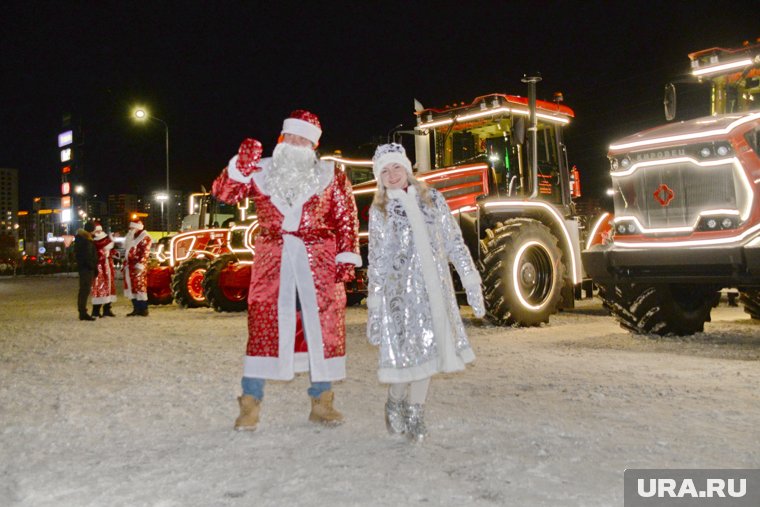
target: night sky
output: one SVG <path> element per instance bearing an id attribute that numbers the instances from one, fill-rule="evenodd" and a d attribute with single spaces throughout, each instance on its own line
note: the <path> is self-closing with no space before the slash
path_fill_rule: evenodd
<path id="1" fill-rule="evenodd" d="M 566 134 L 570 162 L 582 170 L 585 195 L 603 195 L 607 184 L 606 148 L 612 139 L 663 123 L 662 92 L 665 82 L 686 78 L 689 66 L 687 53 L 714 46 L 733 47 L 760 36 L 757 1 L 714 2 L 668 2 L 464 1 L 451 2 L 159 2 L 144 8 L 106 2 L 4 2 L 0 40 L 0 123 L 0 167 L 17 167 L 20 175 L 21 209 L 29 209 L 33 195 L 59 195 L 57 137 L 64 112 L 80 118 L 89 194 L 130 193 L 149 194 L 165 186 L 164 129 L 160 123 L 135 124 L 130 118 L 131 106 L 141 103 L 170 126 L 171 187 L 192 192 L 209 185 L 245 137 L 257 137 L 271 153 L 284 117 L 295 108 L 311 109 L 323 124 L 322 154 L 340 147 L 346 154 L 366 155 L 369 144 L 402 122 L 407 129 L 414 125 L 413 98 L 427 107 L 439 107 L 494 92 L 528 95 L 520 77 L 534 70 L 542 72 L 538 98 L 550 99 L 559 90 L 577 115 Z M 679 120 L 709 113 L 707 86 L 679 86 Z"/>

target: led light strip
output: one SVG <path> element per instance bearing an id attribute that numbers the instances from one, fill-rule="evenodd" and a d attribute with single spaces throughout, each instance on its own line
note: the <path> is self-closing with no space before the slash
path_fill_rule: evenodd
<path id="1" fill-rule="evenodd" d="M 374 164 L 371 160 L 347 159 L 342 158 L 333 156 L 324 156 L 319 159 L 326 161 L 333 161 L 342 164 L 356 166 L 363 166 L 370 167 Z"/>
<path id="2" fill-rule="evenodd" d="M 760 223 L 745 231 L 741 234 L 729 237 L 712 239 L 669 242 L 649 242 L 633 243 L 621 241 L 614 241 L 615 245 L 625 248 L 676 248 L 690 246 L 698 246 L 725 245 L 739 242 L 753 234 L 760 232 Z"/>
<path id="3" fill-rule="evenodd" d="M 751 185 L 738 159 L 735 157 L 711 161 L 699 161 L 690 157 L 675 157 L 677 158 L 649 161 L 636 163 L 627 170 L 623 171 L 610 171 L 611 177 L 617 177 L 628 176 L 640 168 L 675 164 L 682 163 L 690 163 L 700 167 L 709 167 L 728 164 L 732 164 L 749 198 L 745 204 L 745 208 L 740 215 L 742 220 L 746 220 L 749 217 L 754 199 L 754 193 Z"/>
<path id="4" fill-rule="evenodd" d="M 481 117 L 504 113 L 512 113 L 524 116 L 529 116 L 529 111 L 524 109 L 519 109 L 504 107 L 495 108 L 452 118 L 443 119 L 421 124 L 416 127 L 420 129 L 427 129 L 450 124 L 455 122 L 459 123 Z M 559 116 L 554 116 L 539 112 L 535 112 L 537 117 L 552 122 L 564 124 L 569 124 L 570 119 Z"/>
<path id="5" fill-rule="evenodd" d="M 720 64 L 695 70 L 691 74 L 695 77 L 719 72 L 727 70 L 740 68 L 748 66 L 752 64 L 753 62 L 751 58 L 747 58 L 741 60 Z"/>
<path id="6" fill-rule="evenodd" d="M 691 232 L 695 230 L 701 218 L 706 216 L 723 215 L 728 215 L 741 216 L 738 210 L 717 210 L 708 210 L 700 212 L 692 227 L 687 226 L 655 228 L 645 228 L 640 222 L 636 216 L 619 216 L 612 221 L 616 224 L 628 221 L 634 222 L 639 231 L 644 234 L 652 234 L 672 232 Z"/>
<path id="7" fill-rule="evenodd" d="M 563 219 L 553 207 L 546 203 L 535 201 L 521 201 L 493 201 L 483 204 L 486 208 L 503 206 L 508 207 L 538 207 L 546 209 L 559 225 L 564 237 L 568 252 L 570 252 L 570 259 L 572 268 L 573 284 L 580 283 L 580 277 L 577 269 L 578 265 L 573 246 L 572 240 Z"/>
<path id="8" fill-rule="evenodd" d="M 676 135 L 647 140 L 638 141 L 616 145 L 610 145 L 609 150 L 623 150 L 638 147 L 671 142 L 683 141 L 726 134 L 735 128 L 750 121 L 760 118 L 760 113 L 755 113 L 734 121 L 725 128 L 696 133 Z"/>
<path id="9" fill-rule="evenodd" d="M 591 247 L 593 239 L 594 239 L 599 229 L 610 214 L 609 212 L 604 212 L 601 216 L 597 221 L 593 227 L 591 232 L 587 240 L 586 247 L 587 251 Z"/>

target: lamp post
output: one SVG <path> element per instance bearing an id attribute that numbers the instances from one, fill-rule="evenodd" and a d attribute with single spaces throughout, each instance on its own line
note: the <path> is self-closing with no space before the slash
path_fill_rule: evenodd
<path id="1" fill-rule="evenodd" d="M 169 177 L 170 173 L 169 156 L 169 130 L 168 125 L 165 121 L 150 114 L 143 108 L 138 108 L 134 110 L 134 117 L 139 121 L 145 121 L 146 119 L 150 119 L 162 123 L 165 130 L 165 138 L 166 174 L 166 199 L 163 200 L 169 200 L 170 190 L 170 182 Z M 163 201 L 161 201 L 162 213 L 163 214 Z M 168 222 L 166 227 L 168 230 Z M 163 222 L 163 216 L 162 217 L 162 224 Z"/>
<path id="2" fill-rule="evenodd" d="M 160 202 L 161 217 L 161 221 L 162 235 L 163 237 L 163 231 L 168 232 L 168 227 L 164 227 L 164 202 L 168 200 L 169 197 L 168 194 L 163 193 L 159 193 L 155 195 L 155 199 Z"/>

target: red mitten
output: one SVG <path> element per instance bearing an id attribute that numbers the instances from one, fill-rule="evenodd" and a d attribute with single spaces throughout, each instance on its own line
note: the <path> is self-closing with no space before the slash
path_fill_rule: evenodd
<path id="1" fill-rule="evenodd" d="M 342 282 L 344 283 L 349 282 L 355 279 L 355 265 L 348 263 L 338 263 L 336 267 L 336 282 Z"/>
<path id="2" fill-rule="evenodd" d="M 236 167 L 243 176 L 248 176 L 259 169 L 257 165 L 261 159 L 263 150 L 262 144 L 257 139 L 247 138 L 241 143 L 238 153 L 238 158 L 236 163 Z"/>

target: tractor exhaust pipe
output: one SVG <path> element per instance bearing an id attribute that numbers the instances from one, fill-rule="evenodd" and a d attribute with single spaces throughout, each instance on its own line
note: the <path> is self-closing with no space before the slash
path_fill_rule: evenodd
<path id="1" fill-rule="evenodd" d="M 528 84 L 529 129 L 531 142 L 530 159 L 531 181 L 531 199 L 536 198 L 538 194 L 538 169 L 537 158 L 538 154 L 537 139 L 536 91 L 536 84 L 542 80 L 540 73 L 536 72 L 531 76 L 525 74 L 521 81 Z"/>

